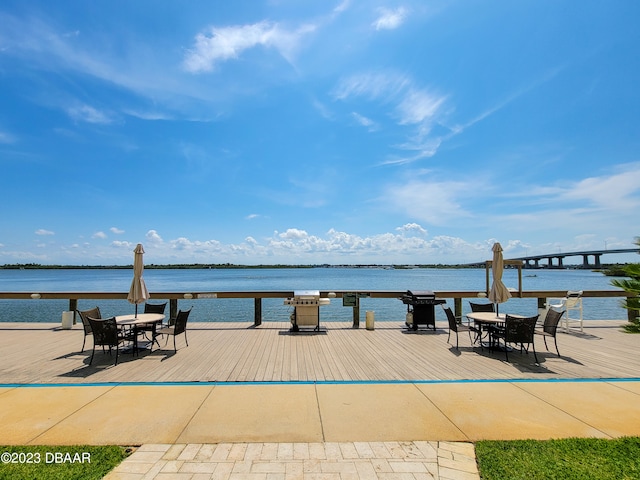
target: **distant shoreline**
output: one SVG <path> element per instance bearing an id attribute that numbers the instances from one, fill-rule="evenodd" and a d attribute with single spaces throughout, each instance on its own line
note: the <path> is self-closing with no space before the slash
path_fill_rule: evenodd
<path id="1" fill-rule="evenodd" d="M 150 270 L 159 270 L 166 269 L 170 270 L 189 269 L 301 269 L 324 268 L 351 268 L 396 270 L 411 269 L 484 269 L 485 265 L 480 263 L 470 264 L 345 264 L 332 265 L 328 264 L 310 264 L 288 265 L 283 264 L 263 265 L 246 265 L 226 263 L 222 264 L 207 264 L 196 263 L 192 264 L 146 264 L 144 268 Z M 0 270 L 79 270 L 98 269 L 113 270 L 134 268 L 132 264 L 126 265 L 47 265 L 32 263 L 26 264 L 10 264 L 0 265 Z M 592 270 L 605 272 L 609 270 L 611 276 L 620 275 L 617 268 L 622 264 L 602 264 L 600 269 L 592 268 Z M 574 265 L 564 265 L 563 269 L 583 269 L 580 264 Z M 532 268 L 524 270 L 537 270 Z"/>
<path id="2" fill-rule="evenodd" d="M 269 265 L 245 265 L 225 263 L 226 264 L 198 264 L 145 264 L 144 269 L 273 269 L 328 268 L 370 268 L 393 269 L 436 268 L 479 268 L 475 265 L 455 265 L 433 264 L 410 265 L 390 264 L 386 265 L 380 264 L 348 264 L 332 265 L 328 264 L 292 265 L 277 264 Z M 125 265 L 47 265 L 30 263 L 28 264 L 7 264 L 0 266 L 0 270 L 4 269 L 7 270 L 68 269 L 133 269 L 133 264 Z"/>

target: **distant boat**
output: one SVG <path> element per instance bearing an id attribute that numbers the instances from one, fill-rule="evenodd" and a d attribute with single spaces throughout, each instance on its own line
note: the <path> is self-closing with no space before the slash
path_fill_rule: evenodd
<path id="1" fill-rule="evenodd" d="M 537 277 L 537 275 L 535 274 L 531 275 L 527 275 L 524 277 Z"/>

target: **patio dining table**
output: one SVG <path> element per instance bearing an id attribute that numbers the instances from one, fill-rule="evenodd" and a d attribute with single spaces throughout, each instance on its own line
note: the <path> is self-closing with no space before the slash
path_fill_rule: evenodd
<path id="1" fill-rule="evenodd" d="M 471 312 L 466 315 L 468 319 L 473 320 L 479 330 L 478 341 L 482 344 L 482 332 L 489 332 L 489 326 L 496 326 L 504 324 L 506 320 L 506 313 L 498 314 L 495 312 Z M 495 348 L 489 337 L 489 344 L 485 345 L 490 349 Z"/>
<path id="2" fill-rule="evenodd" d="M 150 325 L 152 326 L 151 349 L 152 350 L 154 340 L 157 344 L 156 335 L 156 330 L 157 324 L 162 322 L 165 318 L 165 314 L 149 313 L 138 313 L 140 314 L 121 315 L 115 317 L 117 325 L 125 327 L 126 326 L 133 328 L 133 345 L 134 353 L 138 352 L 138 336 L 141 327 Z"/>

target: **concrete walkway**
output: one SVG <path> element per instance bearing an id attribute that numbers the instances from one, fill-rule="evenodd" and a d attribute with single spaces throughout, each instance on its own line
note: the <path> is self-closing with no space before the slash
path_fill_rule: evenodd
<path id="1" fill-rule="evenodd" d="M 601 437 L 640 436 L 640 379 L 609 380 L 400 382 L 220 383 L 39 385 L 0 385 L 0 421 L 3 443 L 19 445 L 38 444 L 55 445 L 110 444 L 142 446 L 112 473 L 109 478 L 219 478 L 265 480 L 292 478 L 460 478 L 477 478 L 472 442 L 483 439 L 543 439 L 563 437 Z"/>

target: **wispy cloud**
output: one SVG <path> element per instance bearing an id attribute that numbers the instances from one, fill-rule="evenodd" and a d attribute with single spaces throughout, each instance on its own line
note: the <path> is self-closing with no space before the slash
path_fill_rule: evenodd
<path id="1" fill-rule="evenodd" d="M 311 105 L 317 110 L 322 117 L 328 120 L 332 120 L 334 118 L 334 114 L 333 113 L 326 105 L 315 98 L 314 97 L 311 101 Z"/>
<path id="2" fill-rule="evenodd" d="M 362 96 L 369 99 L 374 100 L 390 98 L 396 98 L 402 94 L 412 82 L 407 76 L 388 71 L 386 72 L 368 72 L 347 76 L 341 79 L 332 94 L 335 99 L 342 100 L 346 100 L 351 97 Z"/>
<path id="3" fill-rule="evenodd" d="M 556 77 L 563 69 L 563 67 L 557 67 L 551 69 L 529 83 L 508 94 L 505 98 L 497 102 L 466 123 L 454 126 L 452 129 L 453 134 L 456 135 L 461 133 L 468 128 L 484 120 L 502 109 L 511 103 L 532 90 Z"/>
<path id="4" fill-rule="evenodd" d="M 110 231 L 115 234 L 120 235 L 125 233 L 125 231 L 116 227 L 112 227 L 111 226 Z"/>
<path id="5" fill-rule="evenodd" d="M 92 236 L 92 238 L 101 239 L 106 239 L 107 237 L 106 233 L 105 233 L 102 231 L 97 231 L 99 232 L 95 232 Z"/>
<path id="6" fill-rule="evenodd" d="M 13 135 L 9 133 L 4 131 L 0 131 L 0 144 L 11 144 L 16 142 L 17 138 Z"/>
<path id="7" fill-rule="evenodd" d="M 216 64 L 239 57 L 243 51 L 260 46 L 268 48 L 274 48 L 286 59 L 291 62 L 298 48 L 301 37 L 314 31 L 316 27 L 311 24 L 304 25 L 294 30 L 288 30 L 274 23 L 264 21 L 258 23 L 247 25 L 223 27 L 211 27 L 206 31 L 196 35 L 193 47 L 187 51 L 182 65 L 186 71 L 193 73 L 209 72 L 215 68 Z"/>
<path id="8" fill-rule="evenodd" d="M 390 30 L 398 28 L 405 20 L 408 13 L 406 8 L 402 7 L 392 10 L 382 7 L 377 10 L 379 15 L 377 19 L 371 25 L 377 30 Z"/>
<path id="9" fill-rule="evenodd" d="M 460 204 L 460 197 L 473 188 L 471 184 L 463 182 L 449 182 L 425 181 L 416 179 L 400 184 L 392 184 L 386 187 L 380 202 L 410 217 L 434 225 L 442 225 L 464 217 L 470 217 L 471 213 Z"/>
<path id="10" fill-rule="evenodd" d="M 403 96 L 396 110 L 400 120 L 400 124 L 418 124 L 427 121 L 432 121 L 437 115 L 447 97 L 434 94 L 425 89 L 418 89 L 410 88 Z"/>
<path id="11" fill-rule="evenodd" d="M 586 178 L 570 185 L 560 196 L 560 199 L 580 202 L 584 205 L 591 205 L 597 207 L 618 210 L 637 210 L 640 205 L 640 163 L 633 163 L 616 167 L 618 172 L 606 176 Z"/>
<path id="12" fill-rule="evenodd" d="M 391 155 L 380 163 L 384 165 L 403 165 L 434 156 L 443 143 L 462 133 L 467 129 L 491 116 L 522 96 L 554 78 L 562 71 L 563 67 L 551 68 L 538 77 L 509 94 L 503 99 L 465 123 L 450 125 L 446 118 L 451 111 L 448 94 L 442 94 L 432 89 L 417 85 L 413 79 L 406 75 L 389 71 L 360 73 L 342 78 L 332 92 L 334 99 L 346 102 L 357 96 L 389 106 L 389 114 L 400 126 L 413 127 L 407 131 L 406 141 L 396 143 L 393 147 L 411 153 L 406 155 L 399 152 L 395 155 Z M 431 132 L 436 123 L 444 128 L 436 135 Z"/>
<path id="13" fill-rule="evenodd" d="M 108 124 L 112 123 L 112 120 L 108 114 L 89 105 L 84 104 L 67 108 L 67 113 L 73 120 L 96 124 Z"/>
<path id="14" fill-rule="evenodd" d="M 405 127 L 406 140 L 391 146 L 402 151 L 411 151 L 411 155 L 398 154 L 387 159 L 383 164 L 406 164 L 435 155 L 443 140 L 443 135 L 435 136 L 431 135 L 432 126 L 439 123 L 444 113 L 444 107 L 447 101 L 447 96 L 439 94 L 427 88 L 418 86 L 410 77 L 393 72 L 376 72 L 357 74 L 343 78 L 332 92 L 333 97 L 346 103 L 357 97 L 361 97 L 387 107 L 389 116 L 395 119 L 397 125 Z"/>
<path id="15" fill-rule="evenodd" d="M 347 10 L 351 4 L 351 0 L 343 0 L 341 3 L 336 6 L 333 10 L 334 13 L 341 13 Z"/>
<path id="16" fill-rule="evenodd" d="M 367 127 L 369 131 L 373 131 L 376 130 L 377 126 L 376 122 L 369 118 L 356 112 L 352 112 L 351 114 L 358 124 L 364 127 Z"/>
<path id="17" fill-rule="evenodd" d="M 99 79 L 107 84 L 116 85 L 152 101 L 158 113 L 147 114 L 134 110 L 128 110 L 127 114 L 146 119 L 166 118 L 162 108 L 174 113 L 183 111 L 197 100 L 210 100 L 218 96 L 174 68 L 175 58 L 161 54 L 161 50 L 168 51 L 156 41 L 153 49 L 142 41 L 135 41 L 136 35 L 112 36 L 107 44 L 99 33 L 90 30 L 66 32 L 60 29 L 55 21 L 44 16 L 30 15 L 19 17 L 0 12 L 0 43 L 3 47 L 2 54 L 11 57 L 28 60 L 30 68 L 53 72 L 79 72 L 83 75 Z M 45 104 L 56 104 L 77 120 L 104 124 L 110 119 L 110 115 L 90 106 L 86 108 L 79 104 L 69 108 L 59 105 L 59 100 L 45 97 L 37 100 Z"/>
<path id="18" fill-rule="evenodd" d="M 43 229 L 39 229 L 35 231 L 35 234 L 41 236 L 50 236 L 55 234 L 55 232 L 49 230 Z"/>
<path id="19" fill-rule="evenodd" d="M 142 120 L 149 120 L 153 121 L 164 120 L 173 120 L 174 118 L 173 116 L 163 112 L 157 111 L 148 111 L 129 109 L 124 109 L 123 113 L 132 117 L 138 118 Z"/>

